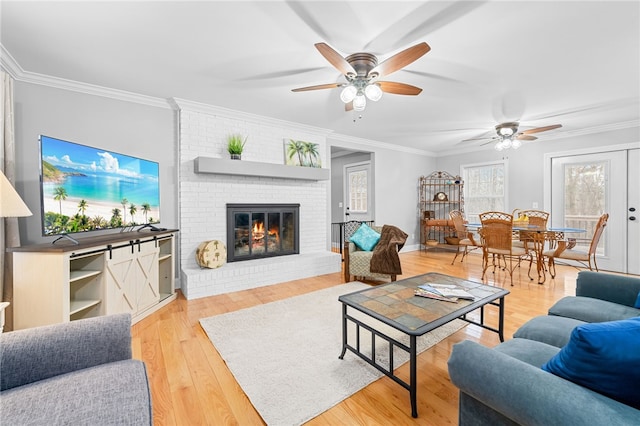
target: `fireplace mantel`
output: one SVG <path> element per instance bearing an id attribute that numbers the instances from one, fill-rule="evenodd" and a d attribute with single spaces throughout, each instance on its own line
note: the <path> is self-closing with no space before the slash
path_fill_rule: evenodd
<path id="1" fill-rule="evenodd" d="M 194 159 L 194 172 L 199 173 L 222 174 L 229 175 L 252 176 L 321 181 L 330 179 L 330 170 L 325 168 L 302 167 L 292 166 L 270 163 L 246 161 L 242 160 L 233 160 L 201 156 Z"/>

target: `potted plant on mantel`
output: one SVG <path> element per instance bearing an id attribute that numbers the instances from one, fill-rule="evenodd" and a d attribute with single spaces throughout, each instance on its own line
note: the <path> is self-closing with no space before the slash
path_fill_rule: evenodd
<path id="1" fill-rule="evenodd" d="M 243 140 L 242 135 L 234 134 L 228 136 L 227 141 L 227 149 L 230 155 L 230 158 L 234 160 L 241 160 L 241 155 L 247 139 L 246 136 Z"/>

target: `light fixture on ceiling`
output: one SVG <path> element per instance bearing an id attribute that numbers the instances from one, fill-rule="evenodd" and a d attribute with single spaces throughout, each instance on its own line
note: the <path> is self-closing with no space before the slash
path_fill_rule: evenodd
<path id="1" fill-rule="evenodd" d="M 383 92 L 379 84 L 372 82 L 370 78 L 358 76 L 348 82 L 344 87 L 340 95 L 340 99 L 346 104 L 353 102 L 353 109 L 356 111 L 362 111 L 366 108 L 366 99 L 376 102 L 381 99 Z"/>
<path id="2" fill-rule="evenodd" d="M 379 64 L 376 56 L 370 53 L 360 52 L 344 57 L 325 43 L 316 43 L 315 46 L 318 50 L 345 78 L 346 82 L 329 83 L 292 89 L 293 92 L 299 92 L 325 89 L 342 88 L 340 99 L 345 105 L 345 111 L 354 110 L 360 112 L 366 108 L 367 99 L 375 102 L 381 99 L 383 92 L 401 95 L 419 95 L 423 89 L 405 83 L 381 81 L 380 78 L 404 68 L 428 52 L 431 47 L 425 42 L 421 42 L 394 55 Z"/>
<path id="3" fill-rule="evenodd" d="M 506 123 L 503 123 L 496 126 L 496 130 L 499 138 L 494 147 L 497 151 L 501 151 L 510 148 L 517 149 L 521 146 L 521 142 L 516 134 L 518 130 L 518 123 L 514 122 L 510 122 Z"/>
<path id="4" fill-rule="evenodd" d="M 518 149 L 522 144 L 522 142 L 516 138 L 508 137 L 504 137 L 498 141 L 494 147 L 497 151 L 501 151 L 509 148 Z"/>

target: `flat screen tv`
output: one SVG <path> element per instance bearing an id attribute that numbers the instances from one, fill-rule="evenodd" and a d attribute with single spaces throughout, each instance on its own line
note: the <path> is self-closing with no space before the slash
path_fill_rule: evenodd
<path id="1" fill-rule="evenodd" d="M 130 227 L 160 223 L 160 211 L 159 163 L 89 146 L 40 135 L 40 182 L 42 214 L 42 232 L 44 236 L 62 235 L 82 232 Z"/>

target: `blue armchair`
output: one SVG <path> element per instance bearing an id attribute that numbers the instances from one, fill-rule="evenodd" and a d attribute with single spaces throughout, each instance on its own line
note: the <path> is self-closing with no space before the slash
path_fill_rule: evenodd
<path id="1" fill-rule="evenodd" d="M 0 403 L 1 423 L 9 425 L 37 424 L 112 425 L 152 425 L 151 399 L 145 364 L 141 361 L 131 359 L 131 319 L 129 313 L 75 321 L 0 334 Z"/>

